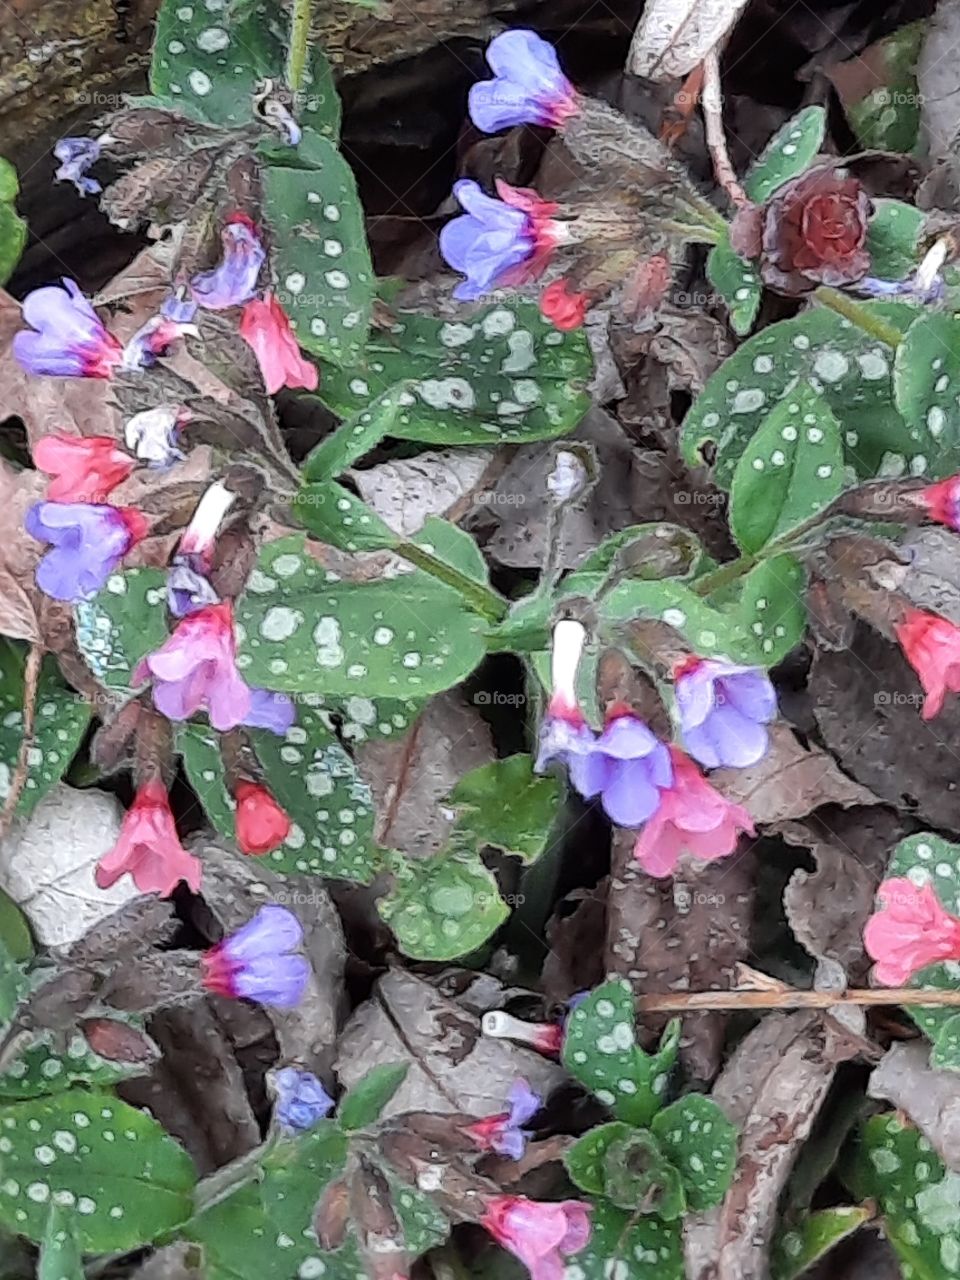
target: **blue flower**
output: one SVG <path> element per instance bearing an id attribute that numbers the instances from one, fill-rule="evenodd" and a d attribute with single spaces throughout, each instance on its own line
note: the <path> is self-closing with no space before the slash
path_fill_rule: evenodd
<path id="1" fill-rule="evenodd" d="M 86 170 L 99 159 L 101 151 L 100 143 L 93 139 L 78 137 L 67 137 L 58 141 L 53 150 L 53 154 L 60 164 L 54 176 L 58 180 L 73 182 L 80 195 L 95 195 L 102 191 L 101 183 L 86 175 Z"/>
<path id="2" fill-rule="evenodd" d="M 524 1079 L 516 1079 L 512 1085 L 507 1098 L 508 1110 L 477 1121 L 465 1127 L 465 1131 L 481 1151 L 488 1151 L 515 1160 L 521 1160 L 530 1134 L 524 1126 L 540 1108 L 541 1098 Z"/>
<path id="3" fill-rule="evenodd" d="M 64 601 L 74 601 L 90 597 L 101 589 L 128 551 L 146 533 L 146 520 L 136 510 L 109 505 L 65 502 L 37 502 L 26 511 L 24 526 L 32 538 L 53 544 L 38 564 L 35 577 L 38 587 L 51 598 Z"/>
<path id="4" fill-rule="evenodd" d="M 245 214 L 237 213 L 228 218 L 221 231 L 223 255 L 220 263 L 210 271 L 198 274 L 190 282 L 190 288 L 196 302 L 202 307 L 213 310 L 220 310 L 243 304 L 252 298 L 257 290 L 257 281 L 266 256 L 264 248 L 253 222 Z"/>
<path id="5" fill-rule="evenodd" d="M 201 960 L 203 985 L 214 993 L 235 998 L 244 998 L 283 1008 L 295 1007 L 302 999 L 309 976 L 309 964 L 303 956 L 294 953 L 303 941 L 302 927 L 292 912 L 276 904 L 269 904 L 260 908 L 248 923 L 204 954 Z"/>
<path id="6" fill-rule="evenodd" d="M 579 109 L 576 92 L 561 70 L 554 48 L 532 31 L 519 29 L 509 31 L 495 38 L 488 47 L 486 57 L 495 78 L 477 83 L 470 89 L 469 106 L 472 121 L 482 131 L 490 134 L 514 125 L 531 124 L 558 127 Z"/>
<path id="7" fill-rule="evenodd" d="M 99 317 L 74 281 L 65 278 L 60 286 L 44 286 L 29 293 L 23 301 L 23 317 L 30 328 L 16 334 L 13 340 L 13 353 L 19 364 L 30 373 L 66 377 L 90 377 L 109 378 L 123 359 L 123 348 L 119 340 L 107 331 Z"/>
<path id="8" fill-rule="evenodd" d="M 284 1067 L 272 1073 L 272 1082 L 276 1096 L 274 1114 L 280 1127 L 291 1132 L 302 1132 L 311 1128 L 328 1115 L 335 1105 L 334 1101 L 326 1092 L 320 1080 L 309 1071 L 291 1067 Z"/>
<path id="9" fill-rule="evenodd" d="M 468 278 L 454 289 L 454 298 L 471 301 L 499 285 L 522 283 L 540 274 L 555 247 L 565 236 L 565 227 L 551 218 L 558 206 L 542 200 L 532 191 L 516 189 L 498 180 L 497 187 L 501 200 L 487 196 L 475 181 L 464 179 L 454 185 L 454 194 L 466 212 L 445 225 L 440 234 L 440 251 L 446 262 Z"/>

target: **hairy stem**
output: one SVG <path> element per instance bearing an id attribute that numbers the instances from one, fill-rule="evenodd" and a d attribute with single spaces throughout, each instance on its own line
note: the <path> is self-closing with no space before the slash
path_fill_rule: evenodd
<path id="1" fill-rule="evenodd" d="M 736 208 L 741 208 L 749 203 L 746 193 L 738 179 L 729 155 L 723 122 L 721 83 L 718 52 L 714 49 L 704 59 L 704 78 L 701 99 L 704 118 L 706 137 L 717 181 L 723 188 Z"/>
<path id="2" fill-rule="evenodd" d="M 848 297 L 832 287 L 821 286 L 813 293 L 816 300 L 846 319 L 866 333 L 887 345 L 895 349 L 901 344 L 903 335 L 894 327 L 872 312 L 862 304 Z"/>
<path id="3" fill-rule="evenodd" d="M 293 93 L 297 92 L 301 85 L 306 62 L 311 20 L 311 0 L 293 0 L 286 76 L 288 86 Z"/>
<path id="4" fill-rule="evenodd" d="M 416 544 L 408 541 L 400 541 L 393 550 L 418 567 L 457 591 L 473 610 L 488 621 L 499 623 L 508 613 L 508 605 L 498 593 L 469 577 Z"/>

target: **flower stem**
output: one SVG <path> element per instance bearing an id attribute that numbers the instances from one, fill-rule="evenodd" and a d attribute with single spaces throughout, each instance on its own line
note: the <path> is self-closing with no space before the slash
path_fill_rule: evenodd
<path id="1" fill-rule="evenodd" d="M 311 0 L 293 0 L 286 75 L 288 87 L 295 94 L 300 88 L 306 62 L 311 20 Z"/>
<path id="2" fill-rule="evenodd" d="M 813 296 L 823 305 L 831 309 L 874 338 L 895 349 L 900 345 L 904 336 L 895 328 L 870 311 L 867 307 L 829 286 L 819 286 Z"/>
<path id="3" fill-rule="evenodd" d="M 458 592 L 471 609 L 487 620 L 493 622 L 501 622 L 508 612 L 508 604 L 498 593 L 471 578 L 467 575 L 416 544 L 408 541 L 401 541 L 393 548 L 396 552 L 415 565 Z"/>
<path id="4" fill-rule="evenodd" d="M 720 186 L 724 189 L 735 208 L 742 208 L 750 203 L 745 191 L 739 181 L 730 159 L 723 122 L 721 82 L 718 52 L 714 48 L 704 59 L 704 80 L 701 95 L 706 137 L 713 164 L 715 176 Z"/>

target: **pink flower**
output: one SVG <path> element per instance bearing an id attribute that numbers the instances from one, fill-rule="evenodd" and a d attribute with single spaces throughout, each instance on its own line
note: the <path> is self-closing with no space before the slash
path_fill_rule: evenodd
<path id="1" fill-rule="evenodd" d="M 250 855 L 263 855 L 278 847 L 287 838 L 292 826 L 290 818 L 265 786 L 248 781 L 241 781 L 235 788 L 235 798 L 237 803 L 236 822 L 237 841 L 242 853 Z"/>
<path id="2" fill-rule="evenodd" d="M 916 672 L 926 695 L 922 713 L 923 719 L 928 720 L 936 716 L 942 708 L 946 692 L 960 693 L 960 628 L 942 616 L 927 611 L 910 608 L 895 630 L 896 637 L 907 659 Z"/>
<path id="3" fill-rule="evenodd" d="M 588 298 L 586 294 L 572 289 L 564 278 L 553 282 L 542 291 L 540 302 L 540 311 L 544 318 L 552 323 L 554 327 L 561 331 L 571 331 L 583 326 L 588 306 Z"/>
<path id="4" fill-rule="evenodd" d="M 931 885 L 919 887 L 907 878 L 895 878 L 882 882 L 877 897 L 881 909 L 870 918 L 864 930 L 864 941 L 867 952 L 876 963 L 873 972 L 876 981 L 885 986 L 897 987 L 905 985 L 915 972 L 929 965 L 944 961 L 960 959 L 960 920 L 945 910 Z"/>
<path id="5" fill-rule="evenodd" d="M 251 692 L 236 668 L 232 607 L 228 601 L 203 608 L 183 618 L 163 646 L 139 662 L 133 673 L 135 684 L 153 678 L 153 699 L 156 709 L 173 721 L 185 720 L 201 709 L 207 710 L 211 725 L 222 733 L 242 723 L 250 712 Z"/>
<path id="6" fill-rule="evenodd" d="M 915 496 L 926 510 L 928 517 L 935 522 L 943 524 L 955 531 L 960 531 L 960 475 L 954 475 L 943 480 L 922 488 Z"/>
<path id="7" fill-rule="evenodd" d="M 725 857 L 735 850 L 741 832 L 756 833 L 749 813 L 741 806 L 728 801 L 708 783 L 694 763 L 678 748 L 670 746 L 670 752 L 674 773 L 673 785 L 662 791 L 659 807 L 641 831 L 635 844 L 634 853 L 643 868 L 651 875 L 660 877 L 672 874 L 682 853 L 686 851 L 698 859 L 709 861 Z"/>
<path id="8" fill-rule="evenodd" d="M 195 892 L 199 891 L 201 879 L 201 865 L 198 859 L 183 849 L 178 838 L 165 786 L 158 778 L 143 784 L 138 791 L 133 805 L 126 813 L 117 842 L 112 849 L 100 859 L 95 872 L 96 883 L 101 890 L 108 888 L 124 875 L 129 873 L 139 891 L 168 897 L 182 879 Z"/>
<path id="9" fill-rule="evenodd" d="M 112 490 L 130 475 L 136 464 L 135 460 L 118 447 L 112 438 L 101 436 L 79 437 L 62 434 L 51 434 L 40 439 L 31 451 L 37 468 L 53 477 L 47 491 L 47 500 L 55 502 L 103 503 Z"/>
<path id="10" fill-rule="evenodd" d="M 576 1200 L 548 1203 L 531 1200 L 523 1196 L 500 1195 L 489 1198 L 481 1223 L 499 1244 L 520 1259 L 528 1269 L 532 1280 L 562 1280 L 565 1269 L 564 1258 L 579 1252 L 588 1242 L 591 1232 L 590 1214 L 591 1206 Z"/>
<path id="11" fill-rule="evenodd" d="M 255 299 L 245 304 L 240 323 L 240 334 L 253 350 L 259 363 L 268 394 L 274 394 L 284 387 L 301 387 L 312 391 L 318 386 L 318 369 L 303 358 L 289 321 L 281 305 L 272 294 L 267 293 L 262 300 Z"/>
<path id="12" fill-rule="evenodd" d="M 531 1089 L 526 1079 L 518 1078 L 512 1085 L 507 1097 L 508 1110 L 485 1117 L 464 1127 L 464 1131 L 481 1151 L 495 1153 L 514 1160 L 520 1160 L 524 1153 L 529 1133 L 523 1126 L 534 1116 L 541 1106 L 541 1097 Z"/>

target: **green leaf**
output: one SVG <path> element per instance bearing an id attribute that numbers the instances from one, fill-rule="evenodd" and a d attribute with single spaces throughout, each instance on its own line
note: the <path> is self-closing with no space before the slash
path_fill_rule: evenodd
<path id="1" fill-rule="evenodd" d="M 268 167 L 263 171 L 264 212 L 272 234 L 272 264 L 279 282 L 277 296 L 287 312 L 298 339 L 307 350 L 345 368 L 353 369 L 361 360 L 365 348 L 375 292 L 375 279 L 366 238 L 363 214 L 352 170 L 331 141 L 318 137 L 312 140 L 313 168 Z"/>
<path id="2" fill-rule="evenodd" d="M 245 126 L 255 120 L 254 98 L 259 82 L 268 79 L 284 84 L 288 14 L 278 1 L 244 5 L 239 12 L 233 12 L 228 5 L 207 0 L 185 5 L 181 0 L 164 0 L 158 13 L 150 76 L 150 90 L 168 106 L 196 118 L 227 127 Z M 335 138 L 339 134 L 340 104 L 333 83 L 332 69 L 316 42 L 311 42 L 295 114 L 302 125 Z"/>
<path id="3" fill-rule="evenodd" d="M 371 551 L 394 548 L 400 540 L 397 534 L 365 503 L 348 489 L 334 481 L 304 484 L 295 497 L 294 508 L 302 525 L 323 542 L 349 552 Z"/>
<path id="4" fill-rule="evenodd" d="M 336 580 L 306 551 L 303 537 L 292 536 L 271 543 L 262 549 L 254 575 L 237 607 L 238 663 L 246 680 L 255 685 L 295 692 L 421 698 L 452 686 L 471 672 L 485 652 L 482 619 L 464 608 L 460 594 L 420 571 L 362 584 Z"/>
<path id="5" fill-rule="evenodd" d="M 563 788 L 558 779 L 549 776 L 539 777 L 532 772 L 532 758 L 525 754 L 517 754 L 474 769 L 459 781 L 449 797 L 450 803 L 465 810 L 460 825 L 471 830 L 480 844 L 491 845 L 528 863 L 539 857 L 548 843 L 553 825 L 563 803 Z"/>
<path id="6" fill-rule="evenodd" d="M 711 249 L 707 261 L 707 276 L 727 304 L 730 324 L 736 334 L 743 336 L 750 332 L 758 313 L 762 295 L 762 286 L 755 266 L 739 256 L 730 244 L 729 233 L 725 233 L 723 239 Z"/>
<path id="7" fill-rule="evenodd" d="M 409 1063 L 379 1064 L 365 1074 L 347 1093 L 338 1106 L 337 1120 L 341 1129 L 347 1133 L 364 1128 L 377 1120 L 385 1107 L 403 1083 L 409 1068 Z"/>
<path id="8" fill-rule="evenodd" d="M 128 1079 L 146 1074 L 151 1068 L 151 1062 L 133 1063 L 106 1059 L 92 1050 L 82 1034 L 75 1032 L 62 1050 L 53 1047 L 51 1034 L 45 1034 L 23 1051 L 0 1075 L 0 1101 L 14 1101 L 41 1097 L 69 1090 L 78 1084 L 104 1089 Z"/>
<path id="9" fill-rule="evenodd" d="M 373 844 L 374 804 L 371 790 L 358 773 L 355 763 L 325 722 L 323 715 L 318 709 L 299 702 L 296 721 L 284 737 L 264 729 L 248 731 L 266 783 L 294 824 L 283 846 L 265 856 L 265 863 L 278 872 L 320 875 L 369 883 L 382 867 L 382 852 Z"/>
<path id="10" fill-rule="evenodd" d="M 138 661 L 164 643 L 168 635 L 165 574 L 159 569 L 139 568 L 111 575 L 105 586 L 92 600 L 79 602 L 74 605 L 77 643 L 87 664 L 100 683 L 110 688 L 129 690 L 132 686 L 131 674 Z"/>
<path id="11" fill-rule="evenodd" d="M 186 722 L 176 726 L 176 741 L 190 785 L 200 800 L 205 812 L 216 830 L 231 840 L 235 838 L 235 802 L 228 788 L 220 746 L 220 735 L 206 724 Z"/>
<path id="12" fill-rule="evenodd" d="M 594 1127 L 581 1137 L 564 1153 L 563 1162 L 568 1174 L 577 1187 L 593 1195 L 603 1195 L 605 1186 L 605 1162 L 607 1151 L 614 1143 L 627 1138 L 637 1131 L 632 1126 L 620 1121 L 614 1121 Z"/>
<path id="13" fill-rule="evenodd" d="M 651 1128 L 665 1155 L 679 1170 L 690 1208 L 695 1211 L 707 1209 L 721 1202 L 731 1182 L 736 1165 L 737 1131 L 715 1101 L 696 1093 L 686 1095 L 662 1110 L 652 1119 Z"/>
<path id="14" fill-rule="evenodd" d="M 770 326 L 744 343 L 711 377 L 682 424 L 683 456 L 692 465 L 703 465 L 703 449 L 716 444 L 715 481 L 728 488 L 739 458 L 773 407 L 797 385 L 809 383 L 826 399 L 843 432 L 847 461 L 861 477 L 869 477 L 899 460 L 900 468 L 922 472 L 934 452 L 932 439 L 923 422 L 903 419 L 894 407 L 892 391 L 893 351 L 824 307 Z M 918 310 L 906 303 L 865 303 L 866 308 L 904 333 L 918 316 Z"/>
<path id="15" fill-rule="evenodd" d="M 43 1235 L 37 1273 L 37 1280 L 84 1280 L 84 1271 L 74 1211 L 54 1205 L 50 1208 Z"/>
<path id="16" fill-rule="evenodd" d="M 826 123 L 826 112 L 822 106 L 811 106 L 802 110 L 776 133 L 746 176 L 744 187 L 749 198 L 759 204 L 765 203 L 776 190 L 787 181 L 798 176 L 808 168 L 820 150 L 824 139 Z"/>
<path id="17" fill-rule="evenodd" d="M 931 469 L 933 474 L 950 474 L 960 465 L 960 319 L 948 314 L 930 311 L 920 316 L 910 327 L 896 353 L 894 369 L 894 393 L 897 406 L 905 420 L 922 424 L 929 436 L 935 464 Z"/>
<path id="18" fill-rule="evenodd" d="M 670 1021 L 656 1052 L 648 1055 L 636 1043 L 635 1017 L 632 991 L 627 980 L 612 980 L 597 988 L 573 1010 L 568 1020 L 562 1053 L 563 1064 L 567 1071 L 611 1110 L 616 1118 L 636 1126 L 646 1126 L 663 1103 L 671 1071 L 676 1059 L 680 1030 L 679 1020 Z"/>
<path id="19" fill-rule="evenodd" d="M 735 609 L 718 609 L 683 583 L 675 580 L 652 582 L 625 579 L 599 600 L 597 611 L 598 619 L 607 626 L 615 626 L 641 618 L 659 620 L 676 629 L 687 641 L 692 649 L 704 656 L 724 656 L 736 661 L 751 663 L 764 661 L 761 646 L 757 642 L 757 635 L 748 629 L 747 620 Z"/>
<path id="20" fill-rule="evenodd" d="M 916 70 L 927 23 L 917 22 L 903 27 L 885 39 L 871 46 L 869 83 L 875 86 L 857 102 L 848 102 L 841 91 L 841 97 L 850 124 L 862 148 L 907 153 L 917 146 L 923 97 L 919 92 Z"/>
<path id="21" fill-rule="evenodd" d="M 42 664 L 36 692 L 33 740 L 27 755 L 27 775 L 15 812 L 21 816 L 29 814 L 40 800 L 65 774 L 82 741 L 90 719 L 91 709 L 87 701 L 64 684 L 54 659 L 49 656 Z M 19 643 L 0 636 L 0 806 L 8 793 L 18 762 L 23 733 L 24 671 L 27 649 Z"/>
<path id="22" fill-rule="evenodd" d="M 810 1213 L 799 1223 L 779 1232 L 775 1238 L 771 1259 L 772 1280 L 795 1280 L 822 1258 L 838 1243 L 852 1234 L 872 1219 L 871 1209 L 859 1206 L 836 1206 Z"/>
<path id="23" fill-rule="evenodd" d="M 666 1222 L 654 1217 L 640 1216 L 618 1208 L 604 1200 L 595 1200 L 593 1204 L 591 1237 L 585 1247 L 570 1259 L 568 1273 L 576 1266 L 579 1280 L 683 1280 L 684 1274 L 680 1219 Z"/>
<path id="24" fill-rule="evenodd" d="M 377 903 L 379 913 L 395 934 L 401 950 L 412 959 L 439 961 L 455 959 L 469 954 L 484 944 L 510 914 L 502 898 L 495 877 L 482 863 L 473 833 L 455 828 L 446 847 L 438 853 L 426 858 L 409 857 L 393 851 L 387 855 L 395 881 L 388 893 Z"/>
<path id="25" fill-rule="evenodd" d="M 22 911 L 8 894 L 0 888 L 0 945 L 13 961 L 24 962 L 33 958 L 35 950 L 29 925 Z"/>
<path id="26" fill-rule="evenodd" d="M 0 943 L 0 1026 L 10 1021 L 18 1005 L 29 989 L 29 981 L 22 967 L 4 945 Z"/>
<path id="27" fill-rule="evenodd" d="M 149 1116 L 110 1095 L 73 1090 L 53 1096 L 6 1105 L 0 1108 L 0 1148 L 3 1180 L 0 1184 L 0 1224 L 37 1242 L 43 1238 L 51 1205 L 74 1210 L 78 1240 L 84 1252 L 128 1251 L 151 1242 L 184 1221 L 191 1211 L 195 1174 L 189 1155 Z"/>
<path id="28" fill-rule="evenodd" d="M 397 399 L 402 392 L 409 391 L 413 384 L 408 381 L 397 384 L 369 402 L 368 407 L 356 411 L 318 444 L 305 459 L 302 470 L 304 481 L 322 482 L 334 479 L 373 450 L 388 435 L 393 434 L 401 406 Z"/>
<path id="29" fill-rule="evenodd" d="M 802 639 L 807 625 L 806 591 L 806 572 L 804 567 L 792 554 L 784 553 L 759 562 L 742 580 L 735 603 L 729 607 L 758 647 L 762 665 L 769 667 L 777 665 Z"/>
<path id="30" fill-rule="evenodd" d="M 15 168 L 5 159 L 0 158 L 0 284 L 5 283 L 12 274 L 21 256 L 27 240 L 27 226 L 24 220 L 17 215 L 14 202 L 19 191 L 19 184 Z"/>
<path id="31" fill-rule="evenodd" d="M 843 1177 L 859 1199 L 873 1198 L 879 1203 L 884 1232 L 911 1280 L 943 1280 L 960 1275 L 960 1174 L 947 1170 L 927 1140 L 896 1114 L 874 1116 L 861 1127 L 859 1146 Z"/>
<path id="32" fill-rule="evenodd" d="M 731 481 L 730 526 L 742 550 L 753 554 L 827 507 L 844 490 L 843 451 L 840 427 L 827 402 L 807 383 L 801 383 L 788 392 L 764 419 L 742 453 Z"/>
<path id="33" fill-rule="evenodd" d="M 680 1173 L 666 1158 L 653 1134 L 645 1130 L 634 1129 L 629 1134 L 610 1143 L 604 1156 L 604 1193 L 609 1200 L 620 1208 L 657 1216 L 667 1221 L 680 1218 L 686 1209 L 686 1200 Z"/>
<path id="34" fill-rule="evenodd" d="M 899 280 L 908 275 L 917 264 L 917 247 L 925 215 L 914 206 L 892 199 L 879 199 L 874 202 L 874 213 L 868 225 L 867 247 L 871 260 L 870 275 L 890 280 Z"/>
<path id="35" fill-rule="evenodd" d="M 562 334 L 540 316 L 536 303 L 517 300 L 497 304 L 467 321 L 449 321 L 402 311 L 390 328 L 371 333 L 364 368 L 324 369 L 317 395 L 335 412 L 348 418 L 395 384 L 410 378 L 414 386 L 399 391 L 401 408 L 390 434 L 401 439 L 452 445 L 518 443 L 554 438 L 573 430 L 590 405 L 584 388 L 591 375 L 592 358 L 582 330 Z"/>

